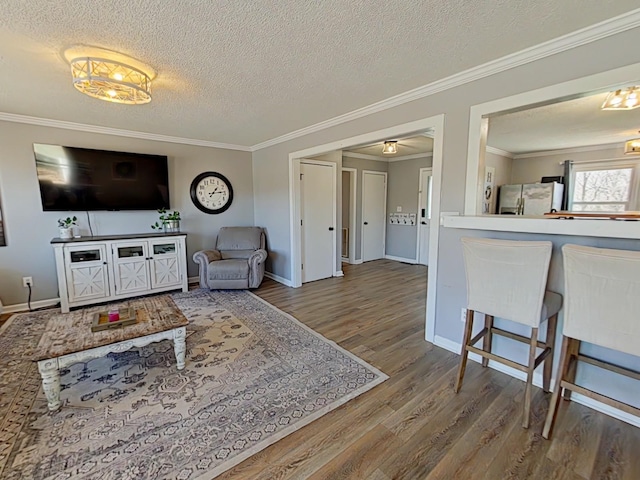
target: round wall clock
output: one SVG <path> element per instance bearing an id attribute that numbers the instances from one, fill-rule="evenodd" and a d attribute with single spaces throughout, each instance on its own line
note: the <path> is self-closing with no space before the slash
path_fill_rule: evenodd
<path id="1" fill-rule="evenodd" d="M 200 210 L 206 213 L 213 214 L 218 214 L 227 210 L 231 205 L 233 198 L 233 189 L 228 179 L 220 173 L 214 172 L 204 172 L 195 177 L 191 184 L 190 191 L 191 198 L 195 206 Z"/>

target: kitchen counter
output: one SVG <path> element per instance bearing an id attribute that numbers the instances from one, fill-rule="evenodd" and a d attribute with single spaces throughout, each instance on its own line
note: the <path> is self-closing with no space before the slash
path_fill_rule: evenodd
<path id="1" fill-rule="evenodd" d="M 590 237 L 631 239 L 640 239 L 640 221 L 634 220 L 586 219 L 552 219 L 539 216 L 494 215 L 472 216 L 461 216 L 442 214 L 441 225 L 447 228 L 530 233 L 557 235 L 570 235 Z"/>

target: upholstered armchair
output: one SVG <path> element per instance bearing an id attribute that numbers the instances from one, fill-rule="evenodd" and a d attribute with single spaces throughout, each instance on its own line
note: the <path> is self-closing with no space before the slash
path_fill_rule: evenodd
<path id="1" fill-rule="evenodd" d="M 193 256 L 193 260 L 199 265 L 200 288 L 219 289 L 239 289 L 258 288 L 263 278 L 267 253 L 265 249 L 265 235 L 262 227 L 222 227 L 219 232 L 214 250 L 205 250 L 196 252 Z"/>

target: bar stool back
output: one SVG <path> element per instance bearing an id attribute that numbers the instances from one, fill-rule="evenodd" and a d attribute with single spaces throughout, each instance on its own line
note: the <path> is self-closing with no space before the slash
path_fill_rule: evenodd
<path id="1" fill-rule="evenodd" d="M 527 428 L 529 424 L 533 371 L 544 361 L 543 390 L 549 391 L 557 315 L 562 303 L 562 297 L 556 293 L 545 291 L 552 249 L 551 242 L 512 241 L 488 239 L 462 238 L 467 283 L 467 314 L 459 370 L 455 388 L 457 393 L 462 385 L 468 353 L 473 352 L 483 357 L 482 365 L 486 367 L 490 359 L 527 373 L 527 377 L 523 410 L 523 427 Z M 524 365 L 492 353 L 491 348 L 493 333 L 529 344 L 529 361 Z M 506 319 L 531 327 L 531 336 L 528 338 L 493 326 L 494 317 Z M 471 339 L 474 311 L 485 313 L 485 328 Z M 541 322 L 549 319 L 545 343 L 538 340 L 538 330 Z M 473 346 L 483 338 L 483 349 Z M 544 350 L 536 357 L 537 348 Z"/>
<path id="2" fill-rule="evenodd" d="M 640 409 L 589 390 L 575 384 L 577 362 L 581 361 L 640 380 L 640 373 L 605 362 L 579 353 L 580 345 L 582 341 L 636 356 L 640 355 L 640 252 L 587 247 L 567 244 L 563 248 L 566 305 L 564 319 L 561 358 L 554 392 L 543 432 L 544 438 L 549 438 L 557 413 L 561 390 L 564 389 L 564 397 L 569 401 L 571 392 L 575 391 L 636 416 L 640 416 Z"/>

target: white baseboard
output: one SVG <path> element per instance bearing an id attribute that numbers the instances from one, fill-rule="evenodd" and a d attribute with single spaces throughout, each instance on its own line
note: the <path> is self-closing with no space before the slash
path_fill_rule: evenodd
<path id="1" fill-rule="evenodd" d="M 59 298 L 54 298 L 52 299 L 48 299 L 35 301 L 31 302 L 31 308 L 36 309 L 53 306 L 60 302 Z M 28 303 L 20 303 L 22 304 L 7 305 L 2 309 L 2 313 L 7 313 L 24 312 L 28 311 Z"/>
<path id="2" fill-rule="evenodd" d="M 363 260 L 361 259 L 355 259 L 353 263 L 354 265 L 358 265 L 363 263 Z"/>
<path id="3" fill-rule="evenodd" d="M 195 284 L 193 283 L 199 284 L 200 280 L 199 276 L 196 276 L 192 277 L 188 277 L 188 284 Z"/>
<path id="4" fill-rule="evenodd" d="M 387 259 L 400 262 L 412 264 L 417 264 L 417 262 L 415 259 L 411 259 L 403 257 L 399 257 L 390 255 L 385 255 L 384 258 Z"/>
<path id="5" fill-rule="evenodd" d="M 336 272 L 334 276 L 337 277 L 344 277 L 344 274 L 342 270 L 340 270 Z"/>
<path id="6" fill-rule="evenodd" d="M 572 392 L 571 400 L 605 414 L 640 428 L 640 418 L 636 416 L 615 408 L 603 403 L 580 394 Z M 523 381 L 526 381 L 526 374 L 509 366 L 493 361 L 489 361 L 489 367 Z M 450 340 L 440 336 L 436 335 L 433 343 L 438 346 L 459 355 L 461 351 L 461 344 Z M 533 384 L 538 387 L 542 388 L 542 373 L 534 372 Z M 474 353 L 470 353 L 468 358 L 478 363 L 481 363 L 482 357 Z M 552 377 L 551 384 L 551 392 L 555 384 L 555 378 Z"/>
<path id="7" fill-rule="evenodd" d="M 277 275 L 270 272 L 265 272 L 265 276 L 277 282 L 289 287 L 292 287 L 292 283 L 291 280 L 289 280 Z"/>

